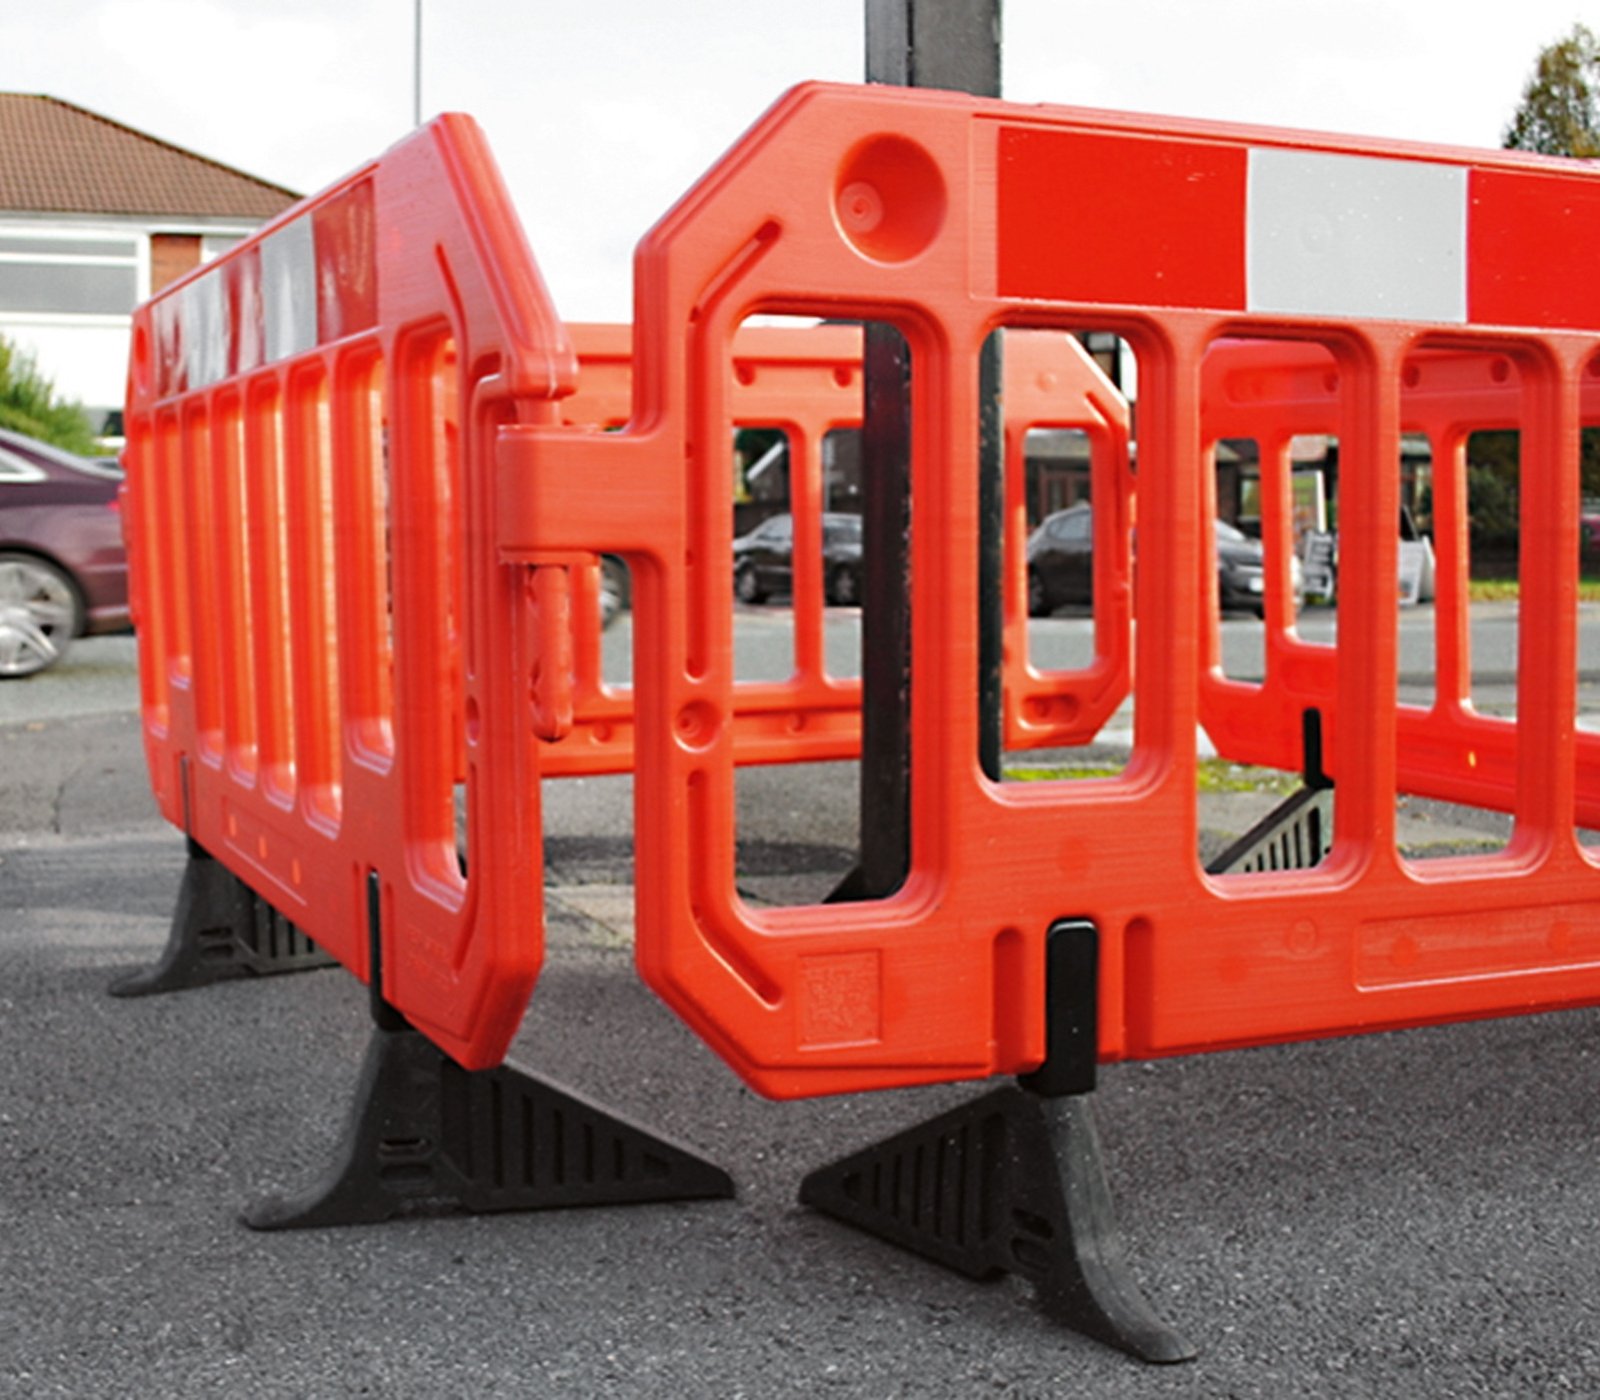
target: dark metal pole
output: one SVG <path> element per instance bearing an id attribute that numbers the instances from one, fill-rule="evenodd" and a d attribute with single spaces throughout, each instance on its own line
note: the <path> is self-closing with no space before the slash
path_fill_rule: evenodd
<path id="1" fill-rule="evenodd" d="M 1001 0 L 865 0 L 867 82 L 962 91 L 980 96 L 999 97 L 1001 84 Z"/>
<path id="2" fill-rule="evenodd" d="M 1010 1270 L 1035 1279 L 1042 1304 L 1062 1323 L 1151 1362 L 1190 1360 L 1195 1349 L 1148 1305 L 1122 1255 L 1089 1097 L 1098 1064 L 1098 932 L 1089 920 L 1062 919 L 1049 930 L 1046 974 L 1047 1061 L 1017 1089 L 1002 1089 L 808 1175 L 801 1201 L 976 1278 Z M 836 900 L 884 898 L 904 883 L 910 856 L 910 665 L 909 552 L 912 429 L 911 364 L 906 342 L 892 326 L 868 325 L 864 341 L 863 467 L 863 714 L 860 863 L 834 894 Z M 1000 95 L 1000 0 L 866 0 L 867 81 Z M 981 720 L 980 762 L 997 779 L 1001 756 L 1001 550 L 1003 514 L 1003 386 L 1000 335 L 983 346 L 979 366 L 979 673 L 975 676 Z M 973 1231 L 958 1243 L 936 1223 L 937 1211 L 906 1211 L 895 1191 L 882 1196 L 861 1186 L 862 1181 L 916 1178 L 928 1160 L 984 1197 L 980 1213 L 1026 1225 L 1017 1230 Z"/>
<path id="3" fill-rule="evenodd" d="M 884 898 L 901 885 L 910 866 L 910 646 L 909 567 L 911 415 L 911 364 L 906 342 L 892 326 L 868 325 L 864 344 L 863 523 L 866 546 L 863 567 L 863 734 L 861 768 L 861 863 L 835 894 L 839 899 Z M 1000 0 L 865 0 L 867 81 L 1000 96 Z M 999 353 L 997 342 L 986 349 L 980 373 L 983 396 L 983 608 L 979 687 L 983 718 L 985 768 L 999 776 L 999 542 L 1000 538 Z"/>

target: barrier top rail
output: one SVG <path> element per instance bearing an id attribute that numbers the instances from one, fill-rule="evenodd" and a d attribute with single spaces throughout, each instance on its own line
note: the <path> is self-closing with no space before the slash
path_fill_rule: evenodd
<path id="1" fill-rule="evenodd" d="M 141 707 L 152 784 L 163 812 L 468 1068 L 498 1063 L 522 1016 L 542 953 L 538 770 L 527 701 L 539 604 L 528 571 L 506 569 L 495 550 L 494 430 L 503 423 L 555 421 L 554 399 L 573 388 L 576 364 L 478 128 L 466 117 L 444 116 L 146 304 L 136 313 L 128 397 L 128 531 L 141 650 Z"/>
<path id="2" fill-rule="evenodd" d="M 1600 919 L 1596 867 L 1573 825 L 1578 382 L 1596 353 L 1600 297 L 1585 290 L 1590 233 L 1600 230 L 1600 173 L 1539 159 L 986 102 L 957 96 L 811 86 L 786 96 L 656 228 L 639 249 L 635 426 L 604 438 L 530 427 L 501 432 L 499 548 L 508 561 L 588 546 L 623 553 L 638 584 L 638 960 L 649 982 L 758 1088 L 783 1097 L 1028 1070 L 1044 1056 L 1046 943 L 1059 919 L 1081 916 L 1099 930 L 1098 1054 L 1114 1060 L 1600 1000 Z M 726 367 L 735 328 L 756 311 L 891 321 L 909 343 L 912 367 L 911 686 L 912 873 L 890 898 L 849 905 L 756 909 L 735 893 Z M 1200 369 L 1210 346 L 1236 338 L 1317 339 L 1340 372 L 1341 558 L 1333 853 L 1313 870 L 1210 877 L 1196 857 L 1196 759 L 1209 510 Z M 977 364 L 982 344 L 996 327 L 1100 329 L 1123 336 L 1140 360 L 1134 751 L 1119 776 L 1073 783 L 997 784 L 978 766 Z M 1395 849 L 1399 390 L 1408 355 L 1461 344 L 1502 346 L 1524 376 L 1523 604 L 1549 626 L 1521 631 L 1513 841 L 1504 852 L 1417 868 Z M 582 506 L 599 491 L 617 504 L 599 523 Z M 1077 217 L 1090 191 L 1105 217 Z"/>

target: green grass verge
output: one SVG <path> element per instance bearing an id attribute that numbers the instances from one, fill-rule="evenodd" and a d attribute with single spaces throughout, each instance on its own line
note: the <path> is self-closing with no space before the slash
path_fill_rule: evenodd
<path id="1" fill-rule="evenodd" d="M 1515 579 L 1476 579 L 1469 582 L 1469 600 L 1473 602 L 1516 601 L 1519 596 L 1519 582 Z M 1579 579 L 1578 596 L 1581 602 L 1600 602 L 1600 576 L 1587 575 Z"/>
<path id="2" fill-rule="evenodd" d="M 1300 775 L 1275 769 L 1236 764 L 1220 759 L 1201 759 L 1198 764 L 1197 787 L 1201 793 L 1237 793 L 1265 791 L 1287 796 L 1301 786 Z M 1005 768 L 1006 779 L 1014 781 L 1053 781 L 1115 778 L 1124 771 L 1120 766 L 1087 762 L 1080 763 L 1044 764 L 1035 765 L 1019 764 Z"/>

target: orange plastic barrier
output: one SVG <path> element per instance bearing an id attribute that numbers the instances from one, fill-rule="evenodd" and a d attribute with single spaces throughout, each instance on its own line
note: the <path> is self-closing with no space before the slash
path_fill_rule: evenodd
<path id="1" fill-rule="evenodd" d="M 1100 933 L 1099 1054 L 1112 1060 L 1600 1001 L 1600 874 L 1577 834 L 1575 708 L 1579 383 L 1594 362 L 1600 300 L 1586 290 L 1588 249 L 1600 225 L 1600 174 L 1538 160 L 992 103 L 954 96 L 808 86 L 785 97 L 648 236 L 638 255 L 637 406 L 626 432 L 591 436 L 531 426 L 501 431 L 498 540 L 508 562 L 591 548 L 625 554 L 637 584 L 638 958 L 648 981 L 759 1090 L 782 1097 L 1026 1071 L 1044 1056 L 1046 931 L 1068 915 L 1092 920 Z M 726 445 L 733 416 L 727 370 L 737 326 L 754 310 L 892 321 L 907 339 L 912 360 L 912 871 L 896 895 L 867 903 L 758 910 L 734 891 L 734 720 Z M 1123 774 L 1080 782 L 993 783 L 978 765 L 978 356 L 994 327 L 1107 329 L 1124 337 L 1140 358 L 1134 750 Z M 1341 573 L 1338 647 L 1310 680 L 1275 675 L 1270 693 L 1333 699 L 1327 761 L 1338 780 L 1333 853 L 1313 870 L 1210 877 L 1196 857 L 1196 745 L 1213 591 L 1205 360 L 1220 340 L 1295 337 L 1327 345 L 1339 375 Z M 1413 865 L 1394 846 L 1401 727 L 1396 707 L 1397 471 L 1405 374 L 1420 352 L 1493 348 L 1515 364 L 1522 384 L 1522 606 L 1542 624 L 1521 630 L 1513 770 L 1514 839 L 1504 853 Z M 1241 700 L 1206 683 L 1214 721 Z"/>
<path id="2" fill-rule="evenodd" d="M 1017 750 L 1092 743 L 1129 695 L 1131 664 L 1133 478 L 1130 459 L 1131 418 L 1128 403 L 1072 339 L 1064 356 L 1059 336 L 1014 329 L 1003 336 L 1004 510 L 1002 559 L 1003 633 L 1001 721 L 1005 748 Z M 1087 439 L 1093 503 L 1093 657 L 1072 671 L 1047 671 L 1033 661 L 1028 640 L 1028 537 L 1026 446 L 1029 432 L 1043 428 L 1078 429 Z"/>
<path id="3" fill-rule="evenodd" d="M 382 997 L 469 1068 L 499 1061 L 540 965 L 539 776 L 573 738 L 573 772 L 623 763 L 627 705 L 637 707 L 639 965 L 665 998 L 763 1092 L 788 1096 L 1026 1071 L 1044 1056 L 1044 942 L 1061 918 L 1091 919 L 1100 934 L 1100 1055 L 1112 1059 L 1572 1005 L 1600 1000 L 1598 872 L 1577 828 L 1597 821 L 1593 738 L 1576 732 L 1577 447 L 1600 321 L 1582 276 L 1600 176 L 1533 160 L 1010 106 L 949 96 L 811 86 L 786 97 L 643 244 L 630 404 L 621 410 L 619 344 L 599 348 L 583 381 L 474 127 L 446 117 L 140 310 L 130 375 L 128 500 L 146 744 L 162 810 L 361 977 L 375 977 L 366 899 L 378 879 Z M 899 893 L 870 903 L 756 910 L 735 893 L 732 790 L 736 763 L 851 751 L 856 695 L 820 666 L 821 589 L 802 577 L 794 678 L 742 688 L 733 678 L 728 446 L 736 423 L 785 427 L 797 452 L 796 528 L 820 535 L 819 434 L 860 414 L 835 347 L 795 355 L 811 382 L 803 408 L 777 397 L 742 324 L 759 311 L 891 322 L 912 354 L 912 872 Z M 1134 753 L 1120 776 L 1076 782 L 994 783 L 978 756 L 977 357 L 993 329 L 1007 329 L 1007 727 L 1013 745 L 1093 735 L 1136 677 Z M 1100 590 L 1096 663 L 1085 673 L 1028 670 L 1023 635 L 1019 442 L 1029 425 L 1081 426 L 1096 439 Z M 1298 768 L 1306 709 L 1317 710 L 1337 791 L 1333 853 L 1313 870 L 1211 877 L 1196 858 L 1196 725 L 1231 755 Z M 1464 435 L 1507 425 L 1521 430 L 1522 628 L 1515 721 L 1472 712 L 1466 664 Z M 1245 687 L 1216 674 L 1209 448 L 1229 434 L 1257 438 L 1269 553 L 1267 681 Z M 1400 433 L 1434 441 L 1439 550 L 1438 700 L 1428 709 L 1396 704 L 1396 538 Z M 1340 639 L 1329 649 L 1294 637 L 1288 607 L 1288 437 L 1333 431 L 1342 445 Z M 1083 327 L 1121 334 L 1140 357 L 1138 575 L 1121 588 L 1131 518 L 1125 409 L 1081 386 L 1064 393 L 1029 348 Z M 1516 828 L 1503 853 L 1413 864 L 1395 850 L 1395 801 L 1412 791 L 1508 809 Z M 637 589 L 637 688 L 631 702 L 601 685 L 585 599 L 596 551 L 625 555 Z M 1075 219 L 1069 202 L 1086 188 L 1116 217 Z"/>
<path id="4" fill-rule="evenodd" d="M 580 374 L 569 334 L 554 316 L 475 126 L 452 117 L 436 123 L 139 310 L 128 394 L 129 527 L 140 630 L 144 732 L 152 781 L 164 813 L 360 978 L 372 979 L 366 881 L 382 879 L 382 996 L 464 1065 L 496 1064 L 516 1026 L 541 961 L 539 776 L 624 770 L 633 764 L 632 696 L 602 682 L 592 549 L 575 549 L 508 572 L 484 543 L 500 506 L 489 462 L 496 425 L 514 419 L 616 427 L 633 411 L 628 329 L 579 326 Z M 859 682 L 828 676 L 823 661 L 821 444 L 829 430 L 860 423 L 860 329 L 742 329 L 727 369 L 735 422 L 781 428 L 790 439 L 797 538 L 794 676 L 737 688 L 740 762 L 849 757 L 860 748 Z M 1075 343 L 1061 334 L 1019 339 L 1014 362 L 1034 421 L 1087 426 L 1103 438 L 1106 480 L 1125 484 L 1126 408 Z M 1122 655 L 1029 710 L 1040 675 L 1018 665 L 1016 707 L 1034 741 L 1079 742 L 1117 706 L 1126 674 L 1126 632 L 1107 634 Z M 1021 420 L 1012 442 L 1020 474 Z"/>
<path id="5" fill-rule="evenodd" d="M 777 428 L 788 437 L 790 460 L 790 507 L 794 520 L 794 671 L 786 680 L 739 683 L 736 720 L 740 762 L 820 760 L 854 756 L 860 744 L 860 682 L 831 675 L 825 666 L 822 527 L 823 441 L 832 429 L 859 425 L 861 410 L 860 330 L 849 325 L 808 328 L 746 327 L 739 332 L 729 370 L 734 426 Z M 574 630 L 571 731 L 546 745 L 542 765 L 550 776 L 627 771 L 633 767 L 633 720 L 630 687 L 607 685 L 603 680 L 599 629 L 580 623 Z M 607 430 L 627 423 L 633 408 L 631 329 L 625 326 L 574 325 L 570 330 L 581 362 L 577 391 L 560 404 L 564 422 Z M 575 619 L 598 617 L 593 571 L 578 571 L 574 591 Z M 731 505 L 731 478 L 725 478 L 725 510 Z"/>
<path id="6" fill-rule="evenodd" d="M 1524 347 L 1491 341 L 1485 344 L 1422 344 L 1406 352 L 1399 378 L 1400 432 L 1426 436 L 1436 468 L 1433 502 L 1436 567 L 1434 700 L 1427 708 L 1403 704 L 1396 709 L 1398 790 L 1498 810 L 1513 811 L 1517 784 L 1516 723 L 1473 710 L 1468 626 L 1468 509 L 1464 467 L 1469 438 L 1476 432 L 1517 429 L 1538 417 Z M 1333 350 L 1309 341 L 1225 340 L 1212 345 L 1203 362 L 1202 411 L 1208 439 L 1255 438 L 1261 451 L 1264 534 L 1271 559 L 1286 559 L 1291 537 L 1288 453 L 1297 435 L 1338 435 L 1351 409 L 1341 396 L 1342 377 Z M 1295 768 L 1299 761 L 1301 712 L 1316 707 L 1330 733 L 1340 725 L 1335 650 L 1300 639 L 1282 610 L 1268 619 L 1265 680 L 1260 686 L 1225 680 L 1214 664 L 1202 671 L 1201 718 L 1220 751 L 1239 760 Z M 1578 731 L 1577 818 L 1581 826 L 1600 826 L 1600 735 Z M 1600 365 L 1591 365 L 1576 384 L 1582 425 L 1600 425 Z M 1215 628 L 1207 638 L 1215 662 Z"/>
<path id="7" fill-rule="evenodd" d="M 368 881 L 380 884 L 382 997 L 468 1068 L 498 1063 L 525 1009 L 542 950 L 539 787 L 529 681 L 566 623 L 564 569 L 507 569 L 495 550 L 494 432 L 502 423 L 555 421 L 551 399 L 572 389 L 577 366 L 478 130 L 467 118 L 444 117 L 143 307 L 136 315 L 128 399 L 128 526 L 141 654 L 142 723 L 153 785 L 164 814 L 360 977 L 370 979 Z"/>
<path id="8" fill-rule="evenodd" d="M 1009 748 L 1081 745 L 1092 740 L 1126 697 L 1128 682 L 1128 406 L 1074 338 L 1059 333 L 1010 335 L 1006 347 L 1007 576 L 1005 582 L 1006 655 L 1004 711 Z M 734 335 L 729 366 L 729 409 L 733 427 L 779 428 L 789 441 L 791 511 L 795 524 L 793 608 L 794 668 L 787 680 L 735 684 L 734 743 L 740 764 L 854 758 L 860 747 L 860 681 L 831 675 L 826 668 L 822 525 L 825 438 L 835 429 L 859 427 L 861 419 L 861 333 L 859 327 L 826 324 L 803 328 L 743 325 Z M 1095 613 L 1095 660 L 1068 675 L 1050 675 L 1030 663 L 1027 641 L 1025 454 L 1027 432 L 1040 427 L 1080 429 L 1089 436 L 1096 484 L 1099 594 L 1109 602 Z M 581 621 L 599 615 L 597 571 L 574 568 L 570 723 L 542 747 L 542 770 L 550 776 L 629 771 L 634 764 L 631 688 L 603 680 L 600 632 Z M 633 411 L 632 332 L 627 326 L 576 324 L 569 328 L 581 364 L 576 390 L 559 404 L 563 423 L 612 431 L 626 425 Z"/>

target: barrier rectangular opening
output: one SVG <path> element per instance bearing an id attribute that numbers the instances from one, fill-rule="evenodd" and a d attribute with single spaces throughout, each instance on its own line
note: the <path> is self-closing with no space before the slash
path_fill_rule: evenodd
<path id="1" fill-rule="evenodd" d="M 395 634 L 396 718 L 407 730 L 404 746 L 419 756 L 408 781 L 415 800 L 408 810 L 420 868 L 442 891 L 457 896 L 464 885 L 465 852 L 473 839 L 470 793 L 457 794 L 465 773 L 464 696 L 463 513 L 460 435 L 455 415 L 457 355 L 454 339 L 441 328 L 401 342 L 401 400 L 394 407 L 403 426 L 391 455 L 390 547 L 393 586 L 406 589 L 410 624 Z"/>
<path id="2" fill-rule="evenodd" d="M 1577 435 L 1577 450 L 1558 419 L 1557 368 L 1544 354 L 1514 340 L 1478 345 L 1427 347 L 1407 367 L 1407 387 L 1446 428 L 1433 434 L 1436 451 L 1432 501 L 1436 559 L 1438 693 L 1436 715 L 1454 730 L 1453 753 L 1433 760 L 1458 800 L 1434 804 L 1437 820 L 1449 828 L 1435 850 L 1405 850 L 1415 861 L 1434 856 L 1493 856 L 1508 850 L 1532 851 L 1549 835 L 1562 842 L 1581 815 L 1543 811 L 1544 795 L 1567 780 L 1569 758 L 1547 741 L 1559 724 L 1551 681 L 1571 648 L 1578 694 L 1561 696 L 1582 716 L 1585 667 L 1581 612 L 1573 615 L 1575 635 L 1554 621 L 1586 572 L 1582 520 L 1573 521 L 1568 490 L 1581 489 L 1594 443 L 1588 428 Z M 1581 733 L 1576 748 L 1580 785 L 1586 745 Z M 1584 421 L 1593 421 L 1594 411 L 1579 402 Z"/>
<path id="3" fill-rule="evenodd" d="M 1208 344 L 1202 363 L 1202 582 L 1203 725 L 1207 733 L 1196 772 L 1197 858 L 1205 870 L 1239 879 L 1318 866 L 1330 842 L 1336 793 L 1325 791 L 1314 801 L 1300 795 L 1305 774 L 1320 764 L 1338 667 L 1341 444 L 1351 405 L 1335 346 L 1318 340 L 1225 335 Z M 1273 837 L 1263 825 L 1281 819 L 1285 826 Z"/>
<path id="4" fill-rule="evenodd" d="M 1401 555 L 1400 696 L 1403 703 L 1438 706 L 1440 714 L 1459 704 L 1470 718 L 1461 759 L 1469 779 L 1481 773 L 1488 789 L 1482 802 L 1456 801 L 1424 793 L 1399 793 L 1396 838 L 1402 857 L 1413 863 L 1503 853 L 1512 837 L 1520 640 L 1519 538 L 1522 527 L 1522 437 L 1527 395 L 1517 357 L 1486 348 L 1426 347 L 1405 364 L 1402 402 L 1419 418 L 1432 421 L 1438 449 L 1425 501 L 1439 548 L 1432 559 L 1408 538 L 1403 519 Z M 1408 604 L 1422 591 L 1436 597 L 1432 628 L 1419 627 Z M 1425 661 L 1432 683 L 1424 689 L 1416 681 Z"/>
<path id="5" fill-rule="evenodd" d="M 796 597 L 796 513 L 790 475 L 804 466 L 795 463 L 790 436 L 779 427 L 745 426 L 735 429 L 733 449 L 733 592 L 739 612 L 734 631 L 735 676 L 740 680 L 787 680 L 797 667 L 797 611 L 805 605 L 804 587 L 812 580 L 806 570 Z"/>
<path id="6" fill-rule="evenodd" d="M 1089 540 L 1092 512 L 1089 470 L 1094 441 L 1083 428 L 1029 427 L 1023 435 L 1024 484 L 1030 538 L 1048 520 L 1070 521 L 1069 528 L 1055 533 L 1080 535 Z M 1031 623 L 1026 632 L 1029 664 L 1056 671 L 1084 671 L 1093 665 L 1096 653 L 1093 623 L 1095 584 L 1094 571 L 1086 557 L 1071 567 L 1073 599 L 1053 608 L 1057 595 L 1042 570 L 1030 569 L 1028 577 L 1029 618 L 1081 618 L 1085 625 L 1051 631 Z"/>
<path id="7" fill-rule="evenodd" d="M 293 532 L 291 547 L 291 634 L 295 655 L 296 711 L 307 720 L 299 729 L 295 761 L 301 789 L 313 821 L 326 828 L 336 827 L 342 810 L 342 750 L 340 687 L 340 631 L 334 580 L 336 555 L 332 489 L 332 408 L 326 369 L 318 363 L 292 374 L 290 396 L 294 408 L 288 446 L 286 504 L 294 519 L 309 526 Z"/>
<path id="8" fill-rule="evenodd" d="M 1134 700 L 1128 682 L 1136 511 L 1133 488 L 1136 453 L 1129 396 L 1138 380 L 1131 347 L 1115 332 L 1010 326 L 991 334 L 984 354 L 999 356 L 1000 523 L 999 578 L 980 580 L 981 605 L 995 617 L 995 593 L 999 591 L 1002 665 L 1000 781 L 1062 781 L 1115 777 L 1125 769 L 1131 748 Z"/>
<path id="9" fill-rule="evenodd" d="M 594 567 L 602 636 L 600 647 L 600 671 L 602 683 L 607 687 L 616 689 L 632 685 L 630 649 L 633 629 L 632 605 L 634 594 L 633 574 L 626 561 L 619 556 L 608 554 L 600 557 Z"/>
<path id="10" fill-rule="evenodd" d="M 342 363 L 341 413 L 336 424 L 342 469 L 334 474 L 332 485 L 343 630 L 350 640 L 344 659 L 346 744 L 367 763 L 386 769 L 394 756 L 394 632 L 392 539 L 384 360 L 369 350 Z"/>
<path id="11" fill-rule="evenodd" d="M 256 584 L 254 618 L 255 674 L 258 691 L 259 738 L 261 786 L 268 797 L 289 806 L 296 797 L 293 650 L 284 640 L 290 637 L 289 554 L 282 414 L 284 395 L 276 379 L 254 382 L 249 389 L 246 447 L 247 512 L 250 523 L 250 573 Z"/>
<path id="12" fill-rule="evenodd" d="M 1520 617 L 1519 594 L 1521 435 L 1515 428 L 1474 432 L 1467 438 L 1465 457 L 1465 507 L 1467 512 L 1469 576 L 1486 625 L 1468 641 L 1471 682 L 1469 698 L 1476 713 L 1514 720 L 1516 710 L 1515 665 Z"/>
<path id="13" fill-rule="evenodd" d="M 1213 526 L 1218 570 L 1216 582 L 1218 620 L 1218 655 L 1224 676 L 1249 685 L 1260 685 L 1265 676 L 1266 650 L 1262 613 L 1265 606 L 1265 570 L 1254 552 L 1262 547 L 1262 497 L 1260 445 L 1253 437 L 1212 441 L 1209 447 Z"/>
<path id="14" fill-rule="evenodd" d="M 746 692 L 743 709 L 789 739 L 830 727 L 858 731 L 864 639 L 876 624 L 872 614 L 908 603 L 903 584 L 868 587 L 879 562 L 862 511 L 880 449 L 863 432 L 863 343 L 875 340 L 905 366 L 912 358 L 903 334 L 888 323 L 866 322 L 859 327 L 805 325 L 817 349 L 803 352 L 770 340 L 768 358 L 736 357 L 731 372 L 734 402 L 768 409 L 768 427 L 742 417 L 736 440 L 733 560 L 735 673 Z M 826 902 L 861 864 L 862 763 L 786 762 L 779 772 L 741 766 L 736 773 L 736 882 L 742 894 L 758 902 L 793 906 Z M 815 838 L 823 813 L 849 844 Z M 783 689 L 761 697 L 761 682 L 783 682 Z M 794 331 L 793 318 L 777 318 L 780 329 Z"/>
<path id="15" fill-rule="evenodd" d="M 1581 625 L 1585 615 L 1593 619 L 1594 608 L 1580 606 L 1576 639 L 1575 711 L 1577 728 L 1576 763 L 1577 812 L 1574 818 L 1581 846 L 1592 860 L 1600 854 L 1600 805 L 1593 796 L 1600 771 L 1600 738 L 1591 737 L 1600 734 L 1600 627 Z M 1581 393 L 1580 474 L 1579 558 L 1580 600 L 1587 601 L 1600 594 L 1600 353 L 1590 358 L 1584 368 Z"/>
<path id="16" fill-rule="evenodd" d="M 1516 672 L 1520 619 L 1521 435 L 1517 429 L 1475 432 L 1467 439 L 1465 492 L 1469 537 L 1469 574 L 1474 585 L 1476 625 L 1468 640 L 1471 669 L 1470 702 L 1475 713 L 1514 722 L 1517 709 Z"/>

